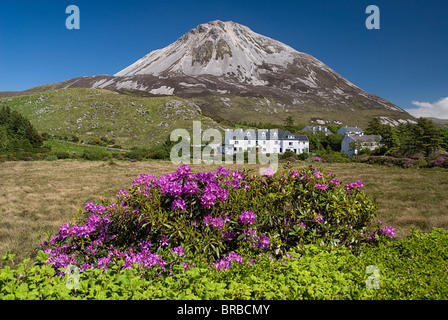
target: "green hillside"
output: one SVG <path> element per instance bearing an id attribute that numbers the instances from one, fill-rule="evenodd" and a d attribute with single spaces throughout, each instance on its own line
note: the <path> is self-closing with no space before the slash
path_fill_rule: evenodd
<path id="1" fill-rule="evenodd" d="M 120 94 L 111 91 L 98 89 L 71 88 L 39 92 L 21 96 L 0 98 L 0 107 L 7 106 L 19 112 L 28 119 L 39 132 L 62 139 L 66 138 L 70 140 L 74 137 L 87 143 L 92 142 L 96 139 L 104 138 L 124 148 L 130 148 L 134 146 L 148 147 L 156 143 L 164 141 L 175 128 L 184 128 L 191 132 L 193 120 L 201 120 L 202 129 L 219 127 L 215 121 L 202 115 L 201 111 L 197 106 L 186 100 L 175 97 L 142 97 L 126 94 Z"/>

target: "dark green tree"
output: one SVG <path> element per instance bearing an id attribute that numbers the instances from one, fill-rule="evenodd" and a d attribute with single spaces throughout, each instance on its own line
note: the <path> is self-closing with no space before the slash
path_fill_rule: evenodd
<path id="1" fill-rule="evenodd" d="M 400 141 L 398 133 L 398 130 L 393 127 L 389 125 L 384 125 L 382 129 L 379 134 L 382 137 L 381 142 L 384 147 L 385 151 L 385 153 L 389 153 L 399 149 L 400 147 Z"/>
<path id="2" fill-rule="evenodd" d="M 440 147 L 441 138 L 440 140 L 441 133 L 439 127 L 431 121 L 426 118 L 420 118 L 418 119 L 415 131 L 417 135 L 415 138 L 417 139 L 417 148 L 425 152 L 428 157 L 432 152 L 438 151 Z"/>
<path id="3" fill-rule="evenodd" d="M 29 120 L 16 111 L 11 110 L 9 107 L 3 107 L 0 111 L 0 126 L 3 127 L 2 134 L 3 142 L 0 143 L 2 146 L 6 145 L 2 152 L 32 151 L 33 148 L 41 147 L 43 143 L 43 138 L 32 125 Z"/>
<path id="4" fill-rule="evenodd" d="M 291 116 L 287 116 L 284 121 L 284 128 L 288 131 L 292 132 L 293 134 L 294 128 L 294 118 Z"/>
<path id="5" fill-rule="evenodd" d="M 331 149 L 333 151 L 337 151 L 337 152 L 341 151 L 341 143 L 344 138 L 344 136 L 339 134 L 332 133 L 328 135 L 321 135 L 321 141 L 323 148 L 327 149 Z"/>
<path id="6" fill-rule="evenodd" d="M 441 134 L 440 139 L 440 145 L 444 150 L 448 152 L 448 128 L 445 128 L 440 130 Z"/>
<path id="7" fill-rule="evenodd" d="M 365 133 L 367 135 L 381 135 L 381 134 L 384 129 L 384 125 L 381 123 L 379 118 L 375 117 L 369 121 L 368 127 L 366 128 Z"/>

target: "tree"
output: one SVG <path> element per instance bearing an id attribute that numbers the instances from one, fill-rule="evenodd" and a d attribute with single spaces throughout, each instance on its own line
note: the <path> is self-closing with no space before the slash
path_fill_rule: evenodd
<path id="1" fill-rule="evenodd" d="M 385 151 L 385 153 L 389 153 L 399 149 L 400 147 L 400 140 L 399 138 L 397 129 L 396 129 L 389 125 L 385 125 L 382 130 L 380 134 L 382 138 L 381 142 Z"/>
<path id="2" fill-rule="evenodd" d="M 4 126 L 0 125 L 0 153 L 5 152 L 8 144 L 8 137 L 6 128 Z"/>
<path id="3" fill-rule="evenodd" d="M 344 138 L 344 136 L 339 134 L 333 133 L 332 133 L 328 135 L 321 135 L 321 140 L 322 146 L 326 149 L 330 148 L 333 151 L 337 151 L 337 152 L 341 151 L 341 145 L 342 141 Z"/>
<path id="4" fill-rule="evenodd" d="M 428 157 L 432 152 L 437 151 L 440 147 L 440 138 L 441 134 L 439 129 L 436 124 L 426 118 L 420 117 L 417 122 L 417 126 L 416 130 L 418 134 L 417 139 L 417 147 L 424 151 Z"/>
<path id="5" fill-rule="evenodd" d="M 328 125 L 327 127 L 330 132 L 331 130 L 331 132 L 336 134 L 339 129 L 342 125 Z"/>
<path id="6" fill-rule="evenodd" d="M 43 137 L 38 133 L 32 125 L 29 120 L 16 111 L 11 110 L 9 107 L 3 107 L 0 111 L 0 126 L 3 127 L 1 135 L 2 142 L 0 144 L 3 147 L 6 143 L 6 148 L 0 148 L 4 152 L 30 151 L 43 145 Z"/>
<path id="7" fill-rule="evenodd" d="M 440 139 L 440 145 L 444 150 L 448 152 L 448 128 L 445 128 L 440 130 L 441 134 Z"/>
<path id="8" fill-rule="evenodd" d="M 384 125 L 381 123 L 379 118 L 376 117 L 372 119 L 369 122 L 368 126 L 365 131 L 365 134 L 370 135 L 381 135 L 381 134 L 384 129 Z"/>
<path id="9" fill-rule="evenodd" d="M 286 117 L 284 121 L 284 125 L 285 129 L 291 132 L 294 131 L 294 120 L 292 116 L 287 116 L 289 117 Z"/>

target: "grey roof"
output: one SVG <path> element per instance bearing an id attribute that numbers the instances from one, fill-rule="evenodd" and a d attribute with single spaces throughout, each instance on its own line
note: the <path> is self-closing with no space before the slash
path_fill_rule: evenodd
<path id="1" fill-rule="evenodd" d="M 301 130 L 304 131 L 328 131 L 328 128 L 325 126 L 306 126 Z"/>
<path id="2" fill-rule="evenodd" d="M 381 140 L 381 136 L 377 135 L 364 135 L 360 136 L 356 135 L 348 135 L 348 137 L 356 141 L 366 141 Z"/>
<path id="3" fill-rule="evenodd" d="M 271 140 L 271 130 L 265 129 L 249 129 L 244 131 L 242 130 L 233 130 L 231 138 L 233 140 Z M 288 131 L 281 130 L 277 130 L 278 140 L 291 140 L 308 141 L 308 137 L 305 135 L 295 135 Z M 263 131 L 266 134 L 263 137 Z M 276 140 L 274 136 L 272 140 Z M 247 134 L 250 133 L 250 135 Z M 227 131 L 226 134 L 227 136 Z"/>
<path id="4" fill-rule="evenodd" d="M 342 127 L 339 129 L 343 129 L 343 128 L 347 131 L 352 132 L 363 132 L 363 130 L 361 128 L 357 127 L 352 127 L 346 126 L 346 127 Z"/>

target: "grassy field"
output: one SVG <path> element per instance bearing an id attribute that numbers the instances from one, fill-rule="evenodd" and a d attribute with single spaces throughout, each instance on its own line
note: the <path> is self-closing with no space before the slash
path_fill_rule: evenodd
<path id="1" fill-rule="evenodd" d="M 48 162 L 6 162 L 0 164 L 0 254 L 4 254 L 9 249 L 17 255 L 16 261 L 36 255 L 39 243 L 46 239 L 47 233 L 56 233 L 60 225 L 74 220 L 77 209 L 82 208 L 87 201 L 95 201 L 103 197 L 113 197 L 119 189 L 127 189 L 139 173 L 149 173 L 157 175 L 174 171 L 177 167 L 170 162 L 148 161 L 131 163 L 119 161 L 114 164 L 106 162 L 95 162 L 63 160 Z M 369 196 L 379 203 L 378 219 L 397 228 L 397 237 L 403 237 L 409 234 L 411 226 L 426 232 L 435 227 L 448 229 L 448 170 L 438 169 L 408 169 L 352 163 L 320 164 L 329 172 L 335 173 L 345 184 L 359 179 L 365 182 L 365 189 Z M 194 172 L 215 170 L 218 165 L 191 165 Z M 223 165 L 231 169 L 241 169 L 243 165 Z M 298 161 L 294 165 L 300 167 L 311 164 Z M 246 165 L 245 167 L 257 170 L 259 165 Z"/>

